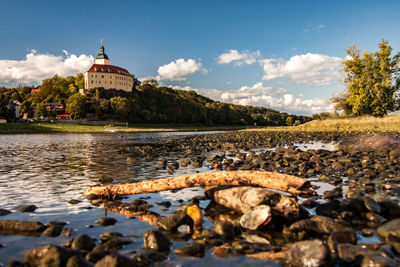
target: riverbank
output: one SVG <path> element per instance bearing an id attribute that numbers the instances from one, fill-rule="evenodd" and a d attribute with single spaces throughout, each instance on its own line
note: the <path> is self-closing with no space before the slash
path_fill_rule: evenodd
<path id="1" fill-rule="evenodd" d="M 334 119 L 318 120 L 314 120 L 298 126 L 276 127 L 269 127 L 253 129 L 248 130 L 265 131 L 275 131 L 304 132 L 373 132 L 400 132 L 400 114 L 395 115 L 390 115 L 383 117 L 364 116 L 358 117 L 344 118 Z"/>
<path id="2" fill-rule="evenodd" d="M 32 133 L 93 133 L 116 132 L 165 132 L 188 131 L 215 131 L 236 130 L 240 130 L 250 128 L 249 126 L 212 126 L 190 125 L 149 125 L 137 124 L 126 127 L 127 126 L 95 126 L 87 125 L 65 124 L 42 122 L 44 123 L 14 123 L 0 124 L 0 134 L 9 134 Z"/>

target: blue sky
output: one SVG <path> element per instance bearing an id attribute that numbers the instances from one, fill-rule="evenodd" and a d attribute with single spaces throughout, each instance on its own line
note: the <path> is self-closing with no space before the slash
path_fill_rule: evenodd
<path id="1" fill-rule="evenodd" d="M 101 38 L 112 64 L 126 68 L 138 78 L 156 78 L 160 84 L 188 90 L 193 90 L 217 100 L 239 104 L 257 105 L 300 114 L 309 114 L 330 110 L 330 105 L 325 101 L 343 90 L 341 62 L 345 56 L 344 50 L 354 43 L 360 50 L 375 51 L 382 38 L 388 40 L 395 53 L 400 49 L 400 1 L 248 1 L 196 0 L 163 1 L 39 1 L 3 0 L 1 4 L 0 43 L 0 85 L 9 86 L 20 84 L 38 84 L 44 78 L 53 76 L 55 72 L 60 75 L 73 75 L 88 68 L 97 54 Z"/>

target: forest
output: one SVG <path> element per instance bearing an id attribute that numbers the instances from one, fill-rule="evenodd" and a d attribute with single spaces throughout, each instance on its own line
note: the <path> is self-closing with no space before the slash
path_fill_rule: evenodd
<path id="1" fill-rule="evenodd" d="M 31 118 L 51 118 L 57 116 L 57 111 L 46 108 L 47 103 L 60 103 L 65 106 L 65 112 L 75 119 L 86 118 L 93 120 L 110 120 L 127 121 L 134 123 L 181 124 L 224 125 L 256 125 L 271 126 L 298 125 L 311 120 L 311 117 L 286 114 L 269 108 L 237 105 L 216 101 L 198 94 L 194 91 L 178 90 L 167 87 L 160 86 L 153 79 L 142 83 L 135 79 L 135 85 L 131 92 L 127 92 L 120 90 L 97 88 L 86 91 L 85 95 L 81 95 L 78 89 L 83 87 L 83 75 L 79 73 L 76 77 L 70 76 L 65 78 L 57 76 L 44 80 L 38 88 L 29 87 L 7 88 L 0 88 L 0 117 L 5 118 L 9 121 L 15 121 L 14 105 L 17 100 L 20 104 L 20 117 L 25 113 Z"/>

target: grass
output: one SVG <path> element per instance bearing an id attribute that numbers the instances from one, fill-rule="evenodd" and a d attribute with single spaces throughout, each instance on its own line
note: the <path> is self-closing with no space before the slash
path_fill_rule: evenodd
<path id="1" fill-rule="evenodd" d="M 14 123 L 0 124 L 0 134 L 30 133 L 49 133 L 53 132 L 80 133 L 93 133 L 116 132 L 161 132 L 184 131 L 205 131 L 228 130 L 237 130 L 247 128 L 243 126 L 209 126 L 187 125 L 130 125 L 129 127 L 121 126 L 106 127 L 104 126 L 95 126 L 71 124 L 59 124 L 42 122 L 44 123 Z"/>
<path id="2" fill-rule="evenodd" d="M 259 128 L 255 131 L 279 131 L 302 132 L 330 132 L 334 131 L 347 132 L 400 132 L 400 114 L 395 115 L 390 115 L 383 117 L 364 116 L 360 117 L 344 118 L 335 119 L 319 120 L 314 120 L 304 124 L 298 126 L 276 127 L 271 127 Z M 252 131 L 255 129 L 247 129 Z"/>

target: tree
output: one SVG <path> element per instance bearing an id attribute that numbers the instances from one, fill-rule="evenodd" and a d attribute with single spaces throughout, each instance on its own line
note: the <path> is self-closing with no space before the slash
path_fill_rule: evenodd
<path id="1" fill-rule="evenodd" d="M 73 118 L 82 118 L 85 116 L 86 112 L 85 105 L 86 107 L 86 97 L 78 93 L 76 93 L 68 98 L 66 101 L 66 112 Z"/>
<path id="2" fill-rule="evenodd" d="M 379 45 L 380 50 L 374 53 L 365 51 L 361 54 L 359 50 L 354 46 L 349 47 L 346 51 L 348 58 L 344 62 L 345 82 L 347 89 L 343 94 L 332 98 L 332 102 L 335 103 L 335 108 L 342 111 L 347 115 L 368 115 L 381 116 L 385 115 L 389 112 L 399 109 L 399 100 L 396 94 L 400 87 L 400 70 L 399 66 L 400 60 L 400 51 L 393 57 L 391 57 L 392 48 L 389 46 L 387 41 L 383 40 Z"/>
<path id="3" fill-rule="evenodd" d="M 46 108 L 45 104 L 41 103 L 39 104 L 37 104 L 35 110 L 34 114 L 34 118 L 37 118 L 46 117 L 48 113 Z"/>
<path id="4" fill-rule="evenodd" d="M 110 99 L 112 109 L 119 115 L 125 118 L 127 118 L 128 114 L 130 110 L 130 100 L 125 97 L 124 97 L 117 96 Z"/>
<path id="5" fill-rule="evenodd" d="M 292 126 L 293 124 L 293 118 L 290 116 L 286 118 L 286 125 L 288 126 Z"/>

